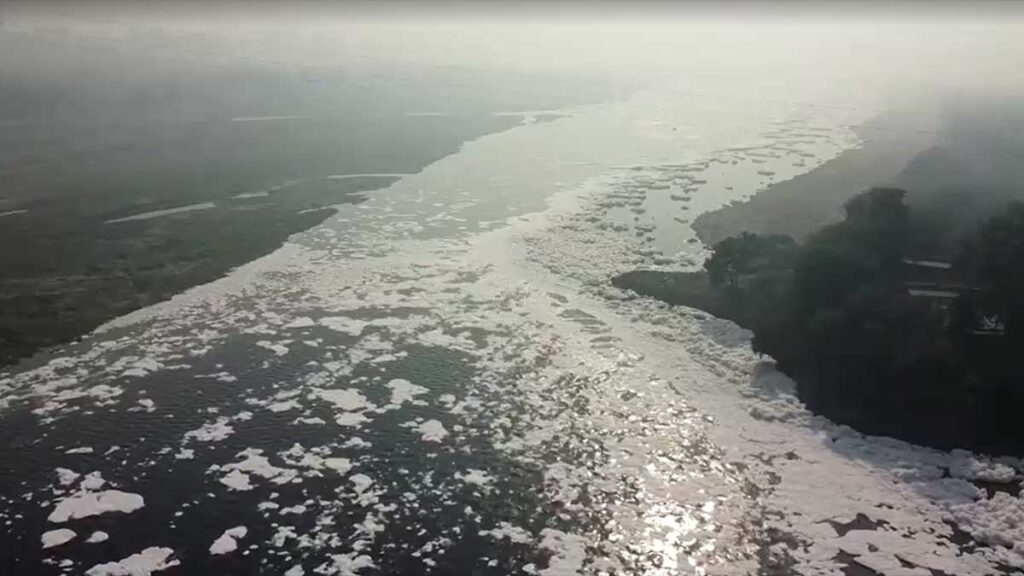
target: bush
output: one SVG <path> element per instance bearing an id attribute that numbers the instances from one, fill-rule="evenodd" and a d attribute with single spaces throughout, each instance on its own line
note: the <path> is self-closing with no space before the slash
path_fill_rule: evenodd
<path id="1" fill-rule="evenodd" d="M 945 448 L 957 446 L 1018 453 L 1024 450 L 1024 429 L 1013 424 L 1024 409 L 1024 371 L 1016 358 L 1024 329 L 1024 205 L 1014 205 L 984 225 L 962 252 L 963 282 L 975 283 L 949 312 L 931 300 L 909 296 L 903 264 L 913 232 L 903 190 L 883 188 L 866 191 L 846 203 L 846 218 L 813 234 L 802 248 L 787 237 L 746 234 L 719 242 L 705 265 L 713 286 L 728 297 L 754 335 L 753 350 L 773 356 L 781 369 L 797 380 L 800 396 L 811 409 L 870 433 L 884 434 Z M 978 336 L 974 329 L 978 311 L 996 315 L 1005 322 L 1005 335 Z"/>

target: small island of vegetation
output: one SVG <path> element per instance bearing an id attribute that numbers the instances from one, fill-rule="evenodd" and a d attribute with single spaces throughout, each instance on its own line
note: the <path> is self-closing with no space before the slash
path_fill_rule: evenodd
<path id="1" fill-rule="evenodd" d="M 687 305 L 733 321 L 753 331 L 753 350 L 773 357 L 780 369 L 796 381 L 800 398 L 811 410 L 867 433 L 887 435 L 941 448 L 963 447 L 997 453 L 1021 453 L 1024 448 L 1024 430 L 1018 423 L 1024 408 L 1024 366 L 1015 355 L 1024 348 L 1024 203 L 1014 203 L 967 232 L 934 226 L 934 210 L 914 217 L 901 188 L 873 188 L 847 201 L 843 221 L 819 229 L 800 245 L 787 236 L 745 233 L 717 242 L 701 273 L 632 272 L 615 278 L 614 284 L 673 303 Z"/>

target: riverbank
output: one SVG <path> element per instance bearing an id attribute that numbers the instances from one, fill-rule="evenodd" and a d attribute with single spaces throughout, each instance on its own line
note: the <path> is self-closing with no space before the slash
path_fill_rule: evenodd
<path id="1" fill-rule="evenodd" d="M 65 560 L 83 571 L 153 549 L 171 553 L 186 573 L 328 571 L 354 558 L 383 572 L 515 573 L 564 566 L 579 572 L 613 558 L 618 572 L 673 571 L 685 562 L 712 572 L 766 573 L 785 567 L 819 573 L 901 557 L 950 574 L 979 575 L 1012 551 L 961 551 L 950 544 L 936 499 L 949 493 L 941 469 L 961 474 L 948 457 L 910 450 L 883 452 L 878 443 L 820 423 L 769 381 L 783 379 L 759 365 L 742 330 L 646 299 L 606 298 L 607 278 L 630 267 L 644 241 L 631 230 L 608 229 L 609 219 L 591 219 L 619 189 L 641 189 L 659 169 L 628 170 L 608 187 L 587 177 L 596 167 L 566 161 L 629 152 L 614 165 L 651 161 L 642 143 L 659 142 L 667 157 L 679 147 L 636 134 L 631 123 L 605 133 L 619 108 L 609 105 L 561 120 L 491 135 L 368 198 L 294 238 L 281 250 L 59 350 L 51 363 L 11 375 L 0 432 L 11 440 L 0 453 L 12 472 L 0 481 L 0 515 L 12 528 L 0 537 L 0 564 L 10 572 L 56 573 Z M 97 483 L 145 499 L 142 509 L 50 523 L 49 514 L 99 494 Z M 545 213 L 501 200 L 542 196 L 569 181 Z M 928 483 L 895 482 L 886 468 L 909 463 Z M 42 550 L 40 536 L 60 529 L 77 533 L 68 543 Z M 246 527 L 234 553 L 210 555 L 212 545 Z M 839 531 L 862 513 L 885 529 Z M 662 555 L 693 539 L 686 556 Z M 97 529 L 110 538 L 103 544 L 89 543 Z M 605 143 L 599 151 L 568 144 Z M 711 132 L 721 124 L 701 113 Z M 959 518 L 989 518 L 959 509 Z M 652 110 L 641 101 L 626 109 Z"/>
<path id="2" fill-rule="evenodd" d="M 750 200 L 705 213 L 696 218 L 692 226 L 701 242 L 710 246 L 723 239 L 746 231 L 763 234 L 786 234 L 799 241 L 818 228 L 842 219 L 842 204 L 857 193 L 873 186 L 881 186 L 895 182 L 910 162 L 934 143 L 934 132 L 911 127 L 895 118 L 880 118 L 854 129 L 862 141 L 861 145 L 845 152 L 814 169 L 791 179 L 773 184 L 755 194 Z"/>
<path id="3" fill-rule="evenodd" d="M 518 74 L 459 68 L 423 68 L 414 64 L 379 67 L 329 66 L 311 74 L 277 66 L 255 66 L 249 61 L 166 60 L 193 40 L 167 35 L 157 44 L 128 50 L 118 41 L 100 36 L 8 31 L 0 36 L 0 51 L 7 66 L 0 65 L 0 249 L 0 371 L 45 348 L 78 339 L 103 323 L 222 277 L 235 268 L 275 251 L 292 235 L 318 225 L 339 206 L 351 204 L 458 151 L 470 141 L 528 123 L 551 123 L 557 111 L 619 97 L 625 88 L 592 78 Z M 16 54 L 31 54 L 31 74 L 15 65 Z M 169 64 L 175 72 L 140 76 L 132 71 L 158 69 Z"/>
<path id="4" fill-rule="evenodd" d="M 1002 254 L 1016 233 L 1005 233 L 993 244 L 992 226 L 1009 227 L 1020 207 L 1003 208 L 996 220 L 981 217 L 980 207 L 998 207 L 1009 193 L 987 194 L 986 189 L 999 189 L 992 178 L 978 178 L 978 185 L 949 187 L 941 176 L 950 170 L 935 157 L 973 159 L 979 152 L 948 138 L 914 157 L 894 182 L 918 181 L 917 205 L 906 201 L 903 189 L 878 187 L 881 182 L 866 183 L 871 189 L 846 202 L 844 221 L 805 235 L 802 246 L 781 260 L 759 247 L 771 239 L 747 233 L 716 244 L 706 265 L 715 287 L 698 273 L 639 271 L 614 277 L 611 284 L 674 305 L 696 308 L 754 330 L 753 351 L 772 357 L 784 372 L 797 381 L 800 400 L 813 412 L 866 433 L 892 437 L 939 449 L 962 448 L 992 454 L 1019 454 L 1023 445 L 1011 426 L 1020 403 L 1013 383 L 1020 381 L 1019 363 L 1013 359 L 1013 317 L 994 312 L 982 319 L 970 306 L 1000 292 L 1000 279 L 976 275 L 969 295 L 953 292 L 949 312 L 924 306 L 912 283 L 916 277 L 903 263 L 935 255 L 946 262 L 965 246 L 988 245 L 1003 263 L 1020 257 Z M 807 182 L 837 180 L 836 187 L 864 176 L 857 169 L 864 159 L 879 152 L 867 145 L 848 164 L 838 161 L 808 175 Z M 993 268 L 983 255 L 976 261 L 966 258 L 952 268 L 952 278 L 972 278 L 969 271 Z M 805 183 L 782 191 L 794 197 L 796 189 L 811 190 Z M 781 215 L 766 210 L 765 223 Z M 1008 303 L 1001 310 L 1017 310 L 1017 304 Z M 977 167 L 978 163 L 963 161 L 962 166 Z M 801 213 L 810 218 L 814 207 Z M 778 198 L 768 196 L 762 206 Z M 982 160 L 997 164 L 989 155 Z"/>
<path id="5" fill-rule="evenodd" d="M 841 220 L 843 204 L 856 194 L 873 186 L 881 186 L 898 181 L 910 163 L 935 143 L 934 132 L 927 130 L 913 129 L 896 118 L 882 117 L 854 129 L 863 142 L 859 146 L 848 150 L 808 172 L 768 186 L 744 202 L 737 202 L 716 210 L 705 212 L 695 219 L 692 226 L 701 242 L 709 247 L 722 240 L 747 231 L 762 234 L 785 234 L 800 240 L 823 226 Z M 711 287 L 704 271 L 686 272 L 649 270 L 636 270 L 616 276 L 610 281 L 614 286 L 673 305 L 680 305 L 701 310 L 719 318 L 730 320 L 743 326 L 742 315 L 736 303 L 731 303 Z"/>
<path id="6" fill-rule="evenodd" d="M 742 327 L 746 327 L 735 305 L 726 298 L 720 290 L 715 290 L 711 285 L 705 271 L 689 272 L 674 272 L 647 270 L 637 270 L 618 275 L 612 279 L 612 284 L 618 288 L 631 290 L 640 295 L 654 298 L 672 305 L 681 305 L 702 310 L 716 317 L 733 321 Z"/>

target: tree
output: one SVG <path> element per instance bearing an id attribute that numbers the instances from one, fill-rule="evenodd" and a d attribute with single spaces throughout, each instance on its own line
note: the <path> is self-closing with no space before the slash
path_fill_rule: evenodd
<path id="1" fill-rule="evenodd" d="M 810 237 L 796 260 L 794 271 L 794 296 L 802 313 L 808 314 L 821 307 L 842 306 L 845 299 L 866 284 L 874 282 L 895 282 L 898 278 L 898 271 L 906 251 L 909 237 L 909 211 L 903 202 L 905 191 L 893 188 L 874 188 L 856 196 L 845 204 L 846 218 L 841 222 L 824 228 Z"/>
<path id="2" fill-rule="evenodd" d="M 973 273 L 974 279 L 983 289 L 983 306 L 1001 315 L 1006 323 L 1007 337 L 1024 338 L 1024 260 L 1024 203 L 1015 202 L 1010 204 L 1004 212 L 992 218 L 982 226 L 977 235 L 968 245 L 966 258 Z"/>
<path id="3" fill-rule="evenodd" d="M 713 254 L 705 262 L 704 266 L 712 285 L 718 287 L 724 286 L 735 289 L 740 288 L 743 279 L 760 273 L 790 269 L 797 245 L 791 237 L 784 235 L 760 235 L 744 231 L 740 236 L 727 238 L 717 243 L 713 248 Z"/>
<path id="4" fill-rule="evenodd" d="M 798 381 L 802 398 L 813 408 L 850 422 L 871 413 L 866 407 L 879 404 L 900 370 L 895 361 L 899 356 L 913 359 L 914 353 L 899 347 L 911 321 L 904 288 L 900 280 L 900 268 L 906 248 L 909 228 L 909 212 L 903 203 L 904 191 L 896 189 L 871 189 L 846 202 L 846 218 L 813 234 L 795 255 L 793 269 L 788 282 L 776 282 L 758 311 L 754 323 L 754 349 L 772 355 L 782 368 Z"/>
<path id="5" fill-rule="evenodd" d="M 719 295 L 753 331 L 753 350 L 773 356 L 781 370 L 796 380 L 801 400 L 812 410 L 869 433 L 890 435 L 943 448 L 960 446 L 1020 454 L 1024 446 L 1024 430 L 1019 425 L 1019 415 L 1024 409 L 1024 366 L 1018 359 L 1024 337 L 1024 204 L 1014 204 L 982 226 L 956 267 L 973 271 L 973 287 L 959 292 L 951 319 L 945 304 L 910 294 L 907 286 L 904 259 L 908 252 L 911 222 L 902 189 L 870 189 L 847 202 L 845 220 L 819 230 L 801 246 L 749 233 L 720 242 L 704 266 Z M 977 316 L 998 312 L 1007 329 L 1004 335 L 977 334 Z M 941 228 L 920 230 L 926 245 L 937 245 L 933 233 L 946 234 Z"/>

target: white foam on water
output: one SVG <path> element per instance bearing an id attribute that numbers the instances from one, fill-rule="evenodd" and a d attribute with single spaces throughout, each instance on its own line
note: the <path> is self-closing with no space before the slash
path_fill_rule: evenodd
<path id="1" fill-rule="evenodd" d="M 237 540 L 245 538 L 248 532 L 246 526 L 238 526 L 227 530 L 210 545 L 209 552 L 212 555 L 223 555 L 235 551 L 238 546 Z"/>
<path id="2" fill-rule="evenodd" d="M 271 192 L 265 191 L 254 191 L 256 192 L 240 193 L 235 195 L 230 198 L 234 199 L 247 199 L 269 197 Z"/>
<path id="3" fill-rule="evenodd" d="M 496 528 L 481 530 L 478 533 L 482 536 L 487 536 L 496 540 L 502 540 L 506 539 L 513 543 L 526 544 L 533 542 L 534 538 L 528 531 L 520 527 L 511 524 L 507 522 L 500 522 Z"/>
<path id="4" fill-rule="evenodd" d="M 588 542 L 586 538 L 554 529 L 547 528 L 542 531 L 540 547 L 552 554 L 547 567 L 537 573 L 544 576 L 568 576 L 581 574 L 584 563 L 587 559 L 586 548 Z"/>
<path id="5" fill-rule="evenodd" d="M 334 422 L 340 426 L 354 428 L 359 428 L 361 427 L 370 420 L 361 413 L 357 412 L 347 412 L 339 414 L 335 417 Z"/>
<path id="6" fill-rule="evenodd" d="M 324 459 L 323 466 L 334 471 L 340 475 L 344 475 L 352 468 L 352 464 L 350 460 L 346 458 L 337 457 L 335 458 L 328 458 Z"/>
<path id="7" fill-rule="evenodd" d="M 95 491 L 101 489 L 106 484 L 106 480 L 102 476 L 101 472 L 95 470 L 94 472 L 88 473 L 79 484 L 79 489 L 83 491 Z"/>
<path id="8" fill-rule="evenodd" d="M 103 223 L 108 224 L 113 224 L 126 222 L 147 220 L 157 218 L 184 213 L 211 209 L 216 207 L 216 204 L 211 202 L 202 202 L 173 208 L 151 211 L 120 218 L 108 220 Z"/>
<path id="9" fill-rule="evenodd" d="M 248 199 L 269 197 L 271 193 L 280 191 L 293 186 L 303 181 L 303 179 L 293 179 L 268 188 L 264 190 L 259 190 L 248 192 L 239 193 L 231 197 L 233 199 Z"/>
<path id="10" fill-rule="evenodd" d="M 46 549 L 62 545 L 72 540 L 76 537 L 76 533 L 69 529 L 57 529 L 43 533 L 41 537 L 42 548 Z"/>
<path id="11" fill-rule="evenodd" d="M 324 317 L 319 320 L 319 324 L 338 332 L 352 336 L 359 336 L 369 323 L 363 321 L 350 319 L 345 317 L 334 316 L 332 317 Z"/>
<path id="12" fill-rule="evenodd" d="M 141 495 L 115 490 L 107 490 L 100 492 L 80 492 L 61 500 L 47 518 L 50 522 L 61 523 L 71 520 L 115 512 L 130 513 L 144 507 L 144 499 Z"/>
<path id="13" fill-rule="evenodd" d="M 200 428 L 184 433 L 185 440 L 194 440 L 200 442 L 218 442 L 225 439 L 234 433 L 234 428 L 228 423 L 229 419 L 225 417 L 221 417 L 214 422 L 205 423 Z"/>
<path id="14" fill-rule="evenodd" d="M 699 265 L 703 251 L 686 223 L 660 217 L 668 205 L 689 217 L 745 197 L 768 182 L 810 169 L 857 142 L 847 126 L 864 120 L 870 109 L 810 109 L 763 96 L 741 106 L 674 94 L 581 110 L 555 122 L 523 126 L 468 143 L 460 152 L 402 179 L 357 206 L 338 206 L 338 214 L 266 257 L 241 267 L 229 276 L 108 324 L 140 330 L 130 338 L 96 339 L 88 351 L 12 377 L 7 398 L 48 402 L 104 371 L 128 346 L 151 345 L 145 357 L 174 366 L 177 332 L 208 328 L 200 345 L 216 349 L 232 334 L 255 334 L 269 345 L 295 348 L 284 354 L 261 354 L 269 364 L 297 357 L 302 343 L 276 340 L 287 323 L 310 317 L 351 345 L 321 346 L 302 377 L 289 384 L 301 392 L 293 401 L 336 410 L 324 429 L 341 436 L 336 445 L 265 455 L 256 447 L 209 471 L 230 489 L 251 490 L 298 481 L 315 472 L 337 481 L 338 501 L 324 501 L 317 529 L 279 525 L 269 545 L 317 551 L 308 561 L 323 573 L 356 573 L 376 565 L 372 552 L 385 524 L 406 521 L 426 497 L 448 498 L 465 515 L 461 494 L 497 490 L 504 478 L 486 461 L 435 479 L 432 471 L 408 471 L 411 485 L 397 502 L 392 487 L 361 472 L 337 478 L 374 459 L 373 454 L 337 456 L 333 448 L 368 448 L 347 435 L 356 426 L 367 439 L 377 432 L 382 410 L 432 410 L 426 395 L 388 377 L 356 383 L 355 370 L 380 362 L 385 368 L 413 345 L 463 358 L 473 374 L 437 399 L 441 420 L 414 413 L 402 418 L 428 453 L 470 451 L 470 441 L 485 443 L 506 461 L 538 471 L 536 535 L 506 522 L 479 526 L 481 535 L 535 547 L 547 563 L 516 567 L 539 573 L 753 573 L 784 565 L 802 573 L 835 574 L 844 567 L 835 559 L 841 551 L 884 575 L 929 570 L 971 576 L 992 573 L 999 564 L 1024 569 L 1018 534 L 1020 498 L 1004 494 L 990 499 L 969 480 L 1020 481 L 1021 463 L 962 453 L 948 453 L 861 435 L 808 413 L 796 397 L 793 384 L 750 350 L 748 332 L 698 312 L 643 300 L 608 286 L 610 276 L 642 266 L 682 269 Z M 951 520 L 988 546 L 961 550 L 952 544 Z M 433 534 L 419 556 L 427 567 L 452 544 Z M 335 524 L 356 512 L 353 541 L 339 542 Z M 841 531 L 862 516 L 877 528 Z M 392 402 L 382 409 L 369 401 L 390 393 Z M 255 406 L 291 401 L 269 394 Z M 505 224 L 473 229 L 474 219 Z M 680 238 L 661 235 L 678 225 Z M 558 526 L 544 512 L 557 509 Z M 781 130 L 778 121 L 797 121 Z"/>
<path id="15" fill-rule="evenodd" d="M 333 180 L 339 180 L 363 178 L 401 178 L 409 175 L 412 173 L 351 173 L 347 174 L 336 174 L 327 176 L 328 179 Z"/>
<path id="16" fill-rule="evenodd" d="M 275 413 L 290 411 L 303 408 L 296 400 L 287 400 L 269 404 L 267 407 L 268 410 Z"/>
<path id="17" fill-rule="evenodd" d="M 263 449 L 248 448 L 236 455 L 243 459 L 220 466 L 215 465 L 210 468 L 209 472 L 229 471 L 226 475 L 220 478 L 220 482 L 233 490 L 244 491 L 251 490 L 253 486 L 250 479 L 254 476 L 261 478 L 275 484 L 286 484 L 297 478 L 298 474 L 294 469 L 275 466 L 270 461 L 269 457 L 263 455 Z"/>
<path id="18" fill-rule="evenodd" d="M 435 419 L 431 419 L 424 422 L 416 427 L 421 436 L 421 439 L 426 442 L 441 442 L 449 434 L 441 422 Z"/>
<path id="19" fill-rule="evenodd" d="M 346 411 L 354 411 L 372 408 L 374 407 L 359 390 L 354 388 L 346 389 L 319 389 L 314 392 L 315 396 L 332 404 L 337 408 Z"/>
<path id="20" fill-rule="evenodd" d="M 276 343 L 264 340 L 256 342 L 256 345 L 269 350 L 273 352 L 278 356 L 283 356 L 289 353 L 289 348 L 285 345 L 281 343 Z"/>
<path id="21" fill-rule="evenodd" d="M 407 402 L 417 402 L 416 396 L 428 393 L 429 389 L 412 383 L 405 379 L 393 379 L 385 385 L 391 390 L 391 395 L 390 406 L 398 407 Z"/>
<path id="22" fill-rule="evenodd" d="M 253 489 L 253 486 L 250 481 L 249 475 L 236 469 L 237 470 L 232 470 L 226 475 L 219 479 L 220 483 L 235 491 L 248 491 Z"/>
<path id="23" fill-rule="evenodd" d="M 96 565 L 85 572 L 86 576 L 145 576 L 177 566 L 181 563 L 173 557 L 175 552 L 169 548 L 155 547 L 150 547 L 116 562 L 110 562 Z"/>
<path id="24" fill-rule="evenodd" d="M 454 475 L 455 478 L 465 483 L 485 487 L 489 486 L 492 482 L 493 478 L 483 471 L 476 469 L 470 469 L 465 472 L 467 473 L 456 472 Z"/>
<path id="25" fill-rule="evenodd" d="M 231 122 L 269 122 L 308 119 L 310 116 L 300 115 L 278 115 L 276 116 L 259 116 L 239 117 L 231 118 Z"/>
<path id="26" fill-rule="evenodd" d="M 73 484 L 80 476 L 80 474 L 65 468 L 57 468 L 56 471 L 58 476 L 59 485 L 66 486 Z"/>
<path id="27" fill-rule="evenodd" d="M 295 329 L 308 328 L 316 325 L 315 321 L 308 317 L 299 317 L 288 323 L 283 326 L 284 328 L 289 329 Z"/>

